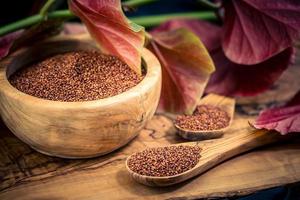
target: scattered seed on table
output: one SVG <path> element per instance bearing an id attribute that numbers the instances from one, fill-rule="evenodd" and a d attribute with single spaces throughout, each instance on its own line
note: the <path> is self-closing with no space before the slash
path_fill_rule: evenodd
<path id="1" fill-rule="evenodd" d="M 85 101 L 101 99 L 119 94 L 137 85 L 144 77 L 137 74 L 126 64 L 116 57 L 109 55 L 105 55 L 95 51 L 91 52 L 78 51 L 55 55 L 35 64 L 21 69 L 11 76 L 9 80 L 14 87 L 23 92 L 33 96 L 50 100 L 71 102 L 78 101 Z"/>
<path id="2" fill-rule="evenodd" d="M 133 171 L 139 174 L 143 175 L 160 177 L 165 176 L 171 176 L 179 174 L 184 172 L 194 167 L 198 162 L 200 158 L 200 151 L 201 151 L 200 147 L 196 146 L 178 145 L 180 146 L 174 146 L 153 148 L 147 149 L 132 155 L 128 161 L 128 167 Z"/>
<path id="3" fill-rule="evenodd" d="M 213 106 L 209 105 L 200 105 L 198 106 L 197 106 L 193 114 L 194 115 L 183 115 L 177 116 L 176 121 L 175 119 L 175 124 L 180 127 L 187 130 L 195 130 L 193 131 L 202 130 L 215 130 L 223 128 L 229 125 L 230 119 L 227 113 L 223 110 L 218 107 Z"/>

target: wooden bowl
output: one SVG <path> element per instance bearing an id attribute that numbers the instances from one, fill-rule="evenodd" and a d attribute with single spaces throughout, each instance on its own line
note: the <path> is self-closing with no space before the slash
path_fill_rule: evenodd
<path id="1" fill-rule="evenodd" d="M 66 158 L 84 158 L 93 157 L 109 153 L 117 149 L 126 144 L 135 137 L 145 124 L 153 116 L 159 101 L 161 86 L 161 70 L 159 62 L 151 52 L 145 49 L 143 50 L 142 55 L 147 72 L 145 78 L 136 86 L 127 91 L 112 97 L 98 100 L 81 102 L 63 102 L 47 100 L 28 95 L 16 89 L 9 83 L 8 78 L 17 70 L 22 67 L 50 56 L 56 54 L 77 50 L 88 50 L 97 49 L 93 43 L 86 41 L 67 38 L 58 38 L 31 47 L 22 49 L 14 53 L 0 63 L 0 110 L 1 116 L 4 122 L 13 133 L 20 139 L 38 151 L 48 155 Z"/>

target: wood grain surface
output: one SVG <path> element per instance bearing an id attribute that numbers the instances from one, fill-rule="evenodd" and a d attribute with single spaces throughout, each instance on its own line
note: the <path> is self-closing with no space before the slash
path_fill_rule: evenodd
<path id="1" fill-rule="evenodd" d="M 259 190 L 300 181 L 300 138 L 287 142 L 283 142 L 261 148 L 234 158 L 227 161 L 199 176 L 174 186 L 163 188 L 153 188 L 142 185 L 136 182 L 129 177 L 125 167 L 125 161 L 128 155 L 145 148 L 173 144 L 186 141 L 178 136 L 172 122 L 174 116 L 162 113 L 156 114 L 153 118 L 133 141 L 123 148 L 108 155 L 92 159 L 78 160 L 70 160 L 51 157 L 43 155 L 35 151 L 12 135 L 8 129 L 1 122 L 0 127 L 0 199 L 5 200 L 18 199 L 29 200 L 88 199 L 193 199 L 211 197 L 237 196 L 252 193 Z M 298 91 L 300 83 L 300 67 L 292 66 L 281 78 L 271 90 L 257 97 L 249 98 L 239 98 L 237 101 L 235 117 L 231 128 L 223 135 L 224 139 L 242 131 L 249 130 L 248 122 L 254 119 L 258 112 L 263 108 L 282 104 Z M 199 143 L 203 145 L 212 141 L 207 140 Z"/>

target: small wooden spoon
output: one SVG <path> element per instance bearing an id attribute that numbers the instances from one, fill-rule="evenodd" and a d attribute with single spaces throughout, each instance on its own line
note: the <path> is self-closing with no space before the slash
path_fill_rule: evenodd
<path id="1" fill-rule="evenodd" d="M 199 131 L 183 129 L 175 123 L 175 127 L 177 130 L 179 135 L 186 139 L 191 140 L 195 140 L 210 139 L 222 137 L 225 131 L 227 131 L 231 124 L 233 119 L 235 106 L 235 99 L 227 97 L 214 94 L 210 94 L 205 97 L 199 101 L 198 105 L 209 105 L 218 107 L 226 112 L 230 118 L 230 122 L 229 122 L 228 126 L 225 127 L 221 129 L 213 130 L 199 130 Z"/>
<path id="2" fill-rule="evenodd" d="M 200 158 L 198 163 L 191 169 L 180 174 L 172 176 L 160 177 L 147 176 L 138 174 L 132 171 L 128 166 L 128 162 L 130 157 L 127 158 L 126 163 L 126 167 L 129 172 L 131 177 L 138 182 L 150 186 L 166 186 L 173 185 L 179 183 L 203 173 L 209 169 L 230 158 L 237 155 L 255 148 L 278 141 L 287 138 L 286 136 L 282 136 L 278 133 L 265 130 L 255 130 L 251 131 L 247 131 L 239 134 L 228 138 L 213 140 L 210 142 L 206 142 L 202 145 L 196 142 L 191 142 L 176 144 L 177 145 L 199 145 L 202 149 L 200 153 Z"/>

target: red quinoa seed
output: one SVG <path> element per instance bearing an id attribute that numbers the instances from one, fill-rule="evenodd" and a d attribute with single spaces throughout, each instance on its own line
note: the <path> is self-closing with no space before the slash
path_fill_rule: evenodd
<path id="1" fill-rule="evenodd" d="M 147 149 L 132 155 L 128 161 L 128 166 L 132 171 L 137 173 L 141 175 L 152 176 L 156 177 L 171 176 L 179 174 L 191 169 L 199 162 L 200 156 L 200 151 L 201 151 L 200 147 L 196 146 L 178 145 L 180 146 L 174 146 L 153 148 Z"/>
<path id="2" fill-rule="evenodd" d="M 197 106 L 193 114 L 194 115 L 183 115 L 177 116 L 176 121 L 175 119 L 175 124 L 183 129 L 188 130 L 198 131 L 205 130 L 216 130 L 221 129 L 228 126 L 230 121 L 230 119 L 227 113 L 223 110 L 218 107 L 213 106 L 209 105 L 200 105 L 198 106 Z"/>
<path id="3" fill-rule="evenodd" d="M 137 74 L 126 64 L 116 57 L 108 55 L 105 55 L 95 51 L 91 52 L 77 51 L 79 52 L 71 52 L 63 54 L 59 54 L 48 58 L 42 61 L 27 67 L 22 68 L 10 77 L 9 76 L 9 81 L 14 87 L 23 92 L 33 96 L 50 100 L 71 102 L 78 101 L 87 101 L 100 99 L 110 97 L 124 92 L 138 84 L 143 78 Z"/>

